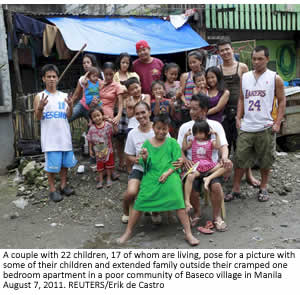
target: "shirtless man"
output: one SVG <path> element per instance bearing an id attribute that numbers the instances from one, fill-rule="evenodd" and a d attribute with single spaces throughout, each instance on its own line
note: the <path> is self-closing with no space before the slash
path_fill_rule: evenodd
<path id="1" fill-rule="evenodd" d="M 231 42 L 227 39 L 223 39 L 218 42 L 218 51 L 223 61 L 223 65 L 219 66 L 223 74 L 227 89 L 230 91 L 230 95 L 229 100 L 225 108 L 225 118 L 221 125 L 223 125 L 228 143 L 229 152 L 231 151 L 231 147 L 233 144 L 233 149 L 236 150 L 237 131 L 236 127 L 236 123 L 235 119 L 237 111 L 237 105 L 239 97 L 240 91 L 240 82 L 241 78 L 244 73 L 248 72 L 248 68 L 246 64 L 238 62 L 234 59 L 234 51 L 231 45 Z M 255 187 L 260 186 L 260 181 L 254 178 L 252 174 L 250 166 L 246 171 L 246 178 L 248 183 Z M 232 201 L 231 193 L 224 198 L 225 201 Z"/>

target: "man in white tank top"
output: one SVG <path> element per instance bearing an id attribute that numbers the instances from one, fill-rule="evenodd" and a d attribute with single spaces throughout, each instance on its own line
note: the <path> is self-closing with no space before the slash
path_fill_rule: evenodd
<path id="1" fill-rule="evenodd" d="M 258 195 L 258 201 L 268 201 L 269 197 L 267 188 L 269 172 L 275 159 L 275 148 L 276 146 L 275 133 L 279 132 L 281 123 L 285 112 L 286 98 L 285 99 L 283 80 L 274 72 L 266 68 L 269 61 L 269 49 L 263 46 L 257 46 L 252 53 L 252 62 L 254 69 L 253 71 L 246 73 L 242 76 L 236 121 L 237 129 L 240 129 L 235 157 L 235 171 L 233 189 L 231 193 L 233 197 L 240 197 L 240 182 L 246 168 L 252 167 L 257 159 L 260 166 L 261 178 L 261 183 Z M 276 119 L 272 118 L 273 108 L 277 108 L 277 115 Z M 273 103 L 276 95 L 278 106 Z"/>
<path id="2" fill-rule="evenodd" d="M 71 99 L 63 92 L 57 91 L 56 87 L 58 79 L 59 72 L 56 66 L 49 63 L 42 68 L 42 79 L 45 84 L 46 88 L 45 90 L 36 95 L 34 102 L 35 117 L 41 121 L 41 142 L 42 150 L 45 154 L 45 170 L 48 175 L 48 180 L 50 192 L 49 196 L 51 200 L 57 202 L 63 199 L 62 194 L 69 195 L 73 194 L 73 190 L 67 186 L 67 174 L 68 168 L 74 167 L 77 163 L 72 150 L 72 144 L 70 128 L 68 121 L 72 114 L 73 104 Z M 55 173 L 60 173 L 61 180 L 60 193 L 56 192 L 55 183 Z"/>

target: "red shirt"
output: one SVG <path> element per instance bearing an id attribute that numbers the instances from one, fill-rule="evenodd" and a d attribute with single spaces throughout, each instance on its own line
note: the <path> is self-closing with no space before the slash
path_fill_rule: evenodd
<path id="1" fill-rule="evenodd" d="M 138 59 L 133 62 L 133 66 L 134 72 L 135 72 L 139 75 L 141 83 L 142 91 L 142 93 L 149 94 L 151 95 L 151 85 L 154 80 L 159 80 L 161 79 L 161 75 L 162 69 L 164 65 L 162 61 L 159 59 L 152 57 L 152 59 L 153 59 L 151 63 L 144 63 L 139 60 L 141 59 Z"/>

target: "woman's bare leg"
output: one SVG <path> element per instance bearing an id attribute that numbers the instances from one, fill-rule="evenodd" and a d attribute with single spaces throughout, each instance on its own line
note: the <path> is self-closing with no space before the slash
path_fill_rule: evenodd
<path id="1" fill-rule="evenodd" d="M 178 217 L 184 228 L 185 236 L 186 239 L 191 246 L 194 246 L 199 244 L 199 240 L 197 239 L 192 235 L 191 228 L 188 216 L 185 210 L 186 209 L 178 209 L 180 210 L 176 210 L 177 214 Z"/>
<path id="2" fill-rule="evenodd" d="M 130 179 L 128 182 L 128 186 L 126 192 L 124 193 L 123 204 L 123 213 L 127 216 L 129 216 L 129 210 L 130 204 L 132 204 L 138 193 L 140 184 L 140 180 L 138 179 Z"/>
<path id="3" fill-rule="evenodd" d="M 117 241 L 118 243 L 123 244 L 128 240 L 129 240 L 132 234 L 132 232 L 136 224 L 140 218 L 142 214 L 143 213 L 134 209 L 132 209 L 128 223 L 127 227 L 126 228 L 125 232 Z"/>

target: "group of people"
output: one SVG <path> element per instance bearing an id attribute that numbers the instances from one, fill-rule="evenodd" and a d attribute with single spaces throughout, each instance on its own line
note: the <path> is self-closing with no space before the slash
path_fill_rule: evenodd
<path id="1" fill-rule="evenodd" d="M 63 194 L 69 195 L 74 192 L 67 184 L 67 169 L 75 166 L 77 162 L 72 151 L 71 136 L 69 122 L 84 116 L 89 122 L 88 138 L 90 156 L 96 160 L 99 175 L 96 186 L 100 190 L 104 185 L 104 176 L 106 175 L 106 187 L 111 187 L 114 179 L 119 178 L 115 168 L 115 158 L 118 158 L 118 170 L 128 172 L 128 185 L 124 194 L 122 222 L 128 224 L 125 232 L 117 241 L 124 244 L 131 236 L 135 225 L 143 212 L 151 212 L 152 223 L 159 224 L 162 220 L 160 212 L 167 211 L 169 215 L 175 210 L 179 219 L 183 226 L 185 238 L 190 245 L 196 245 L 200 242 L 192 234 L 191 227 L 196 225 L 200 218 L 199 194 L 203 182 L 205 190 L 209 191 L 213 211 L 212 215 L 214 228 L 219 231 L 227 231 L 227 226 L 221 215 L 222 200 L 229 201 L 240 196 L 240 183 L 245 171 L 248 183 L 259 188 L 258 201 L 267 201 L 269 197 L 267 187 L 269 172 L 274 161 L 275 143 L 275 133 L 279 131 L 285 108 L 285 100 L 283 82 L 279 76 L 267 68 L 269 57 L 268 47 L 258 46 L 253 50 L 252 59 L 254 70 L 249 72 L 246 65 L 235 60 L 230 40 L 221 40 L 218 44 L 218 51 L 223 61 L 221 66 L 204 69 L 204 55 L 202 51 L 193 51 L 188 54 L 188 64 L 190 71 L 181 75 L 179 80 L 180 68 L 176 63 L 163 64 L 161 60 L 151 56 L 150 46 L 144 39 L 136 43 L 137 58 L 133 63 L 128 53 L 121 53 L 115 64 L 111 62 L 105 62 L 100 70 L 94 55 L 86 53 L 83 58 L 83 68 L 85 73 L 78 81 L 74 94 L 70 97 L 56 89 L 59 73 L 56 65 L 45 65 L 42 70 L 42 77 L 46 89 L 36 96 L 34 103 L 36 118 L 41 121 L 41 139 L 42 149 L 45 154 L 45 171 L 47 172 L 50 190 L 49 198 L 55 202 L 63 200 Z M 234 149 L 234 179 L 232 191 L 224 197 L 221 182 L 229 177 L 233 166 L 228 154 Z M 261 182 L 254 178 L 250 169 L 258 161 L 261 172 Z M 61 178 L 60 191 L 55 191 L 55 173 L 60 173 Z"/>

